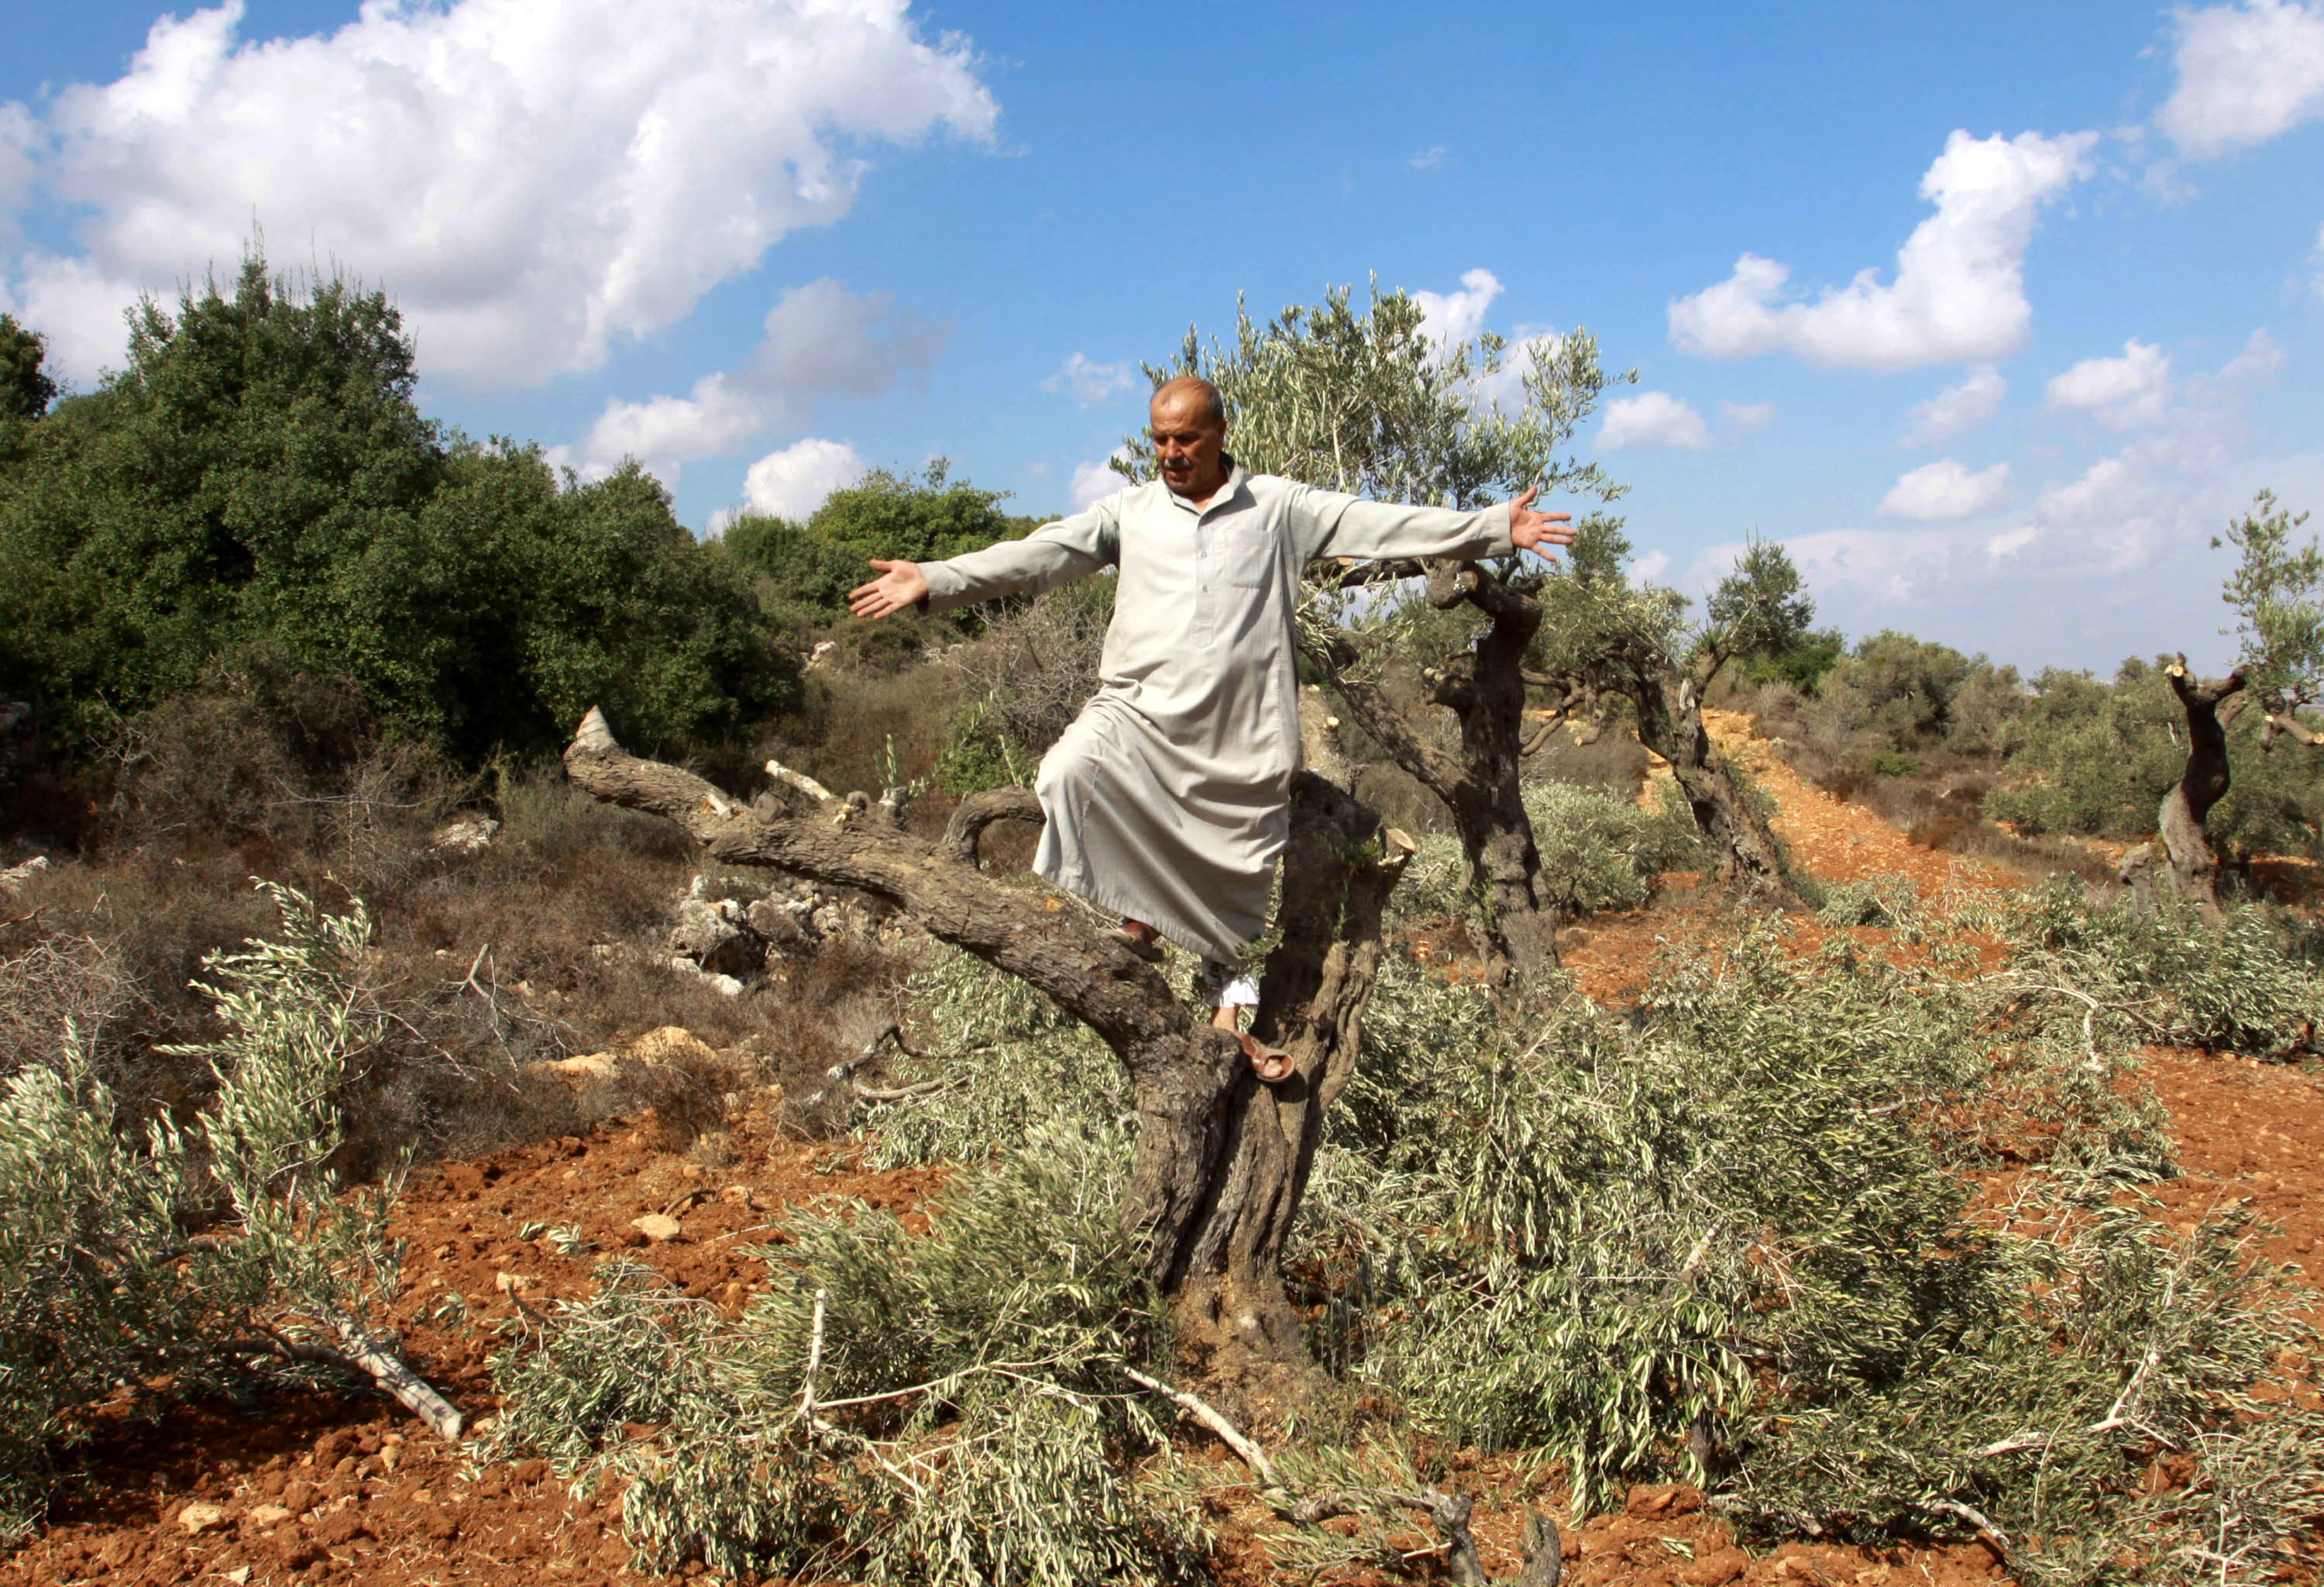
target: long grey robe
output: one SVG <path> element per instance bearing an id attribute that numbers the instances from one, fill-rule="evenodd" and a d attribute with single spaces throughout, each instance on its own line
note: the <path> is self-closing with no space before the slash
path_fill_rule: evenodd
<path id="1" fill-rule="evenodd" d="M 1289 781 L 1300 761 L 1294 630 L 1296 581 L 1314 558 L 1486 558 L 1511 552 L 1506 504 L 1472 512 L 1379 503 L 1236 468 L 1208 506 L 1199 511 L 1157 481 L 1125 489 L 1022 539 L 923 567 L 933 612 L 1010 594 L 1038 592 L 1116 565 L 1120 581 L 1100 666 L 1102 687 L 1043 761 L 1036 788 L 1046 818 L 1034 867 L 1064 890 L 1155 927 L 1165 937 L 1214 961 L 1231 961 L 1265 927 L 1272 867 L 1286 839 Z"/>

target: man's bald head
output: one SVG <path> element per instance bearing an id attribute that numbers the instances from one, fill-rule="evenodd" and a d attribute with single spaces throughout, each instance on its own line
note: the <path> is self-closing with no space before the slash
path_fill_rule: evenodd
<path id="1" fill-rule="evenodd" d="M 1213 383 L 1199 376 L 1181 375 L 1166 381 L 1156 388 L 1150 403 L 1149 417 L 1157 419 L 1167 408 L 1175 412 L 1191 407 L 1195 416 L 1223 431 L 1227 422 L 1222 400 Z"/>
<path id="2" fill-rule="evenodd" d="M 1217 389 L 1205 380 L 1189 374 L 1167 381 L 1156 389 L 1149 408 L 1149 425 L 1158 470 L 1167 487 L 1175 494 L 1199 502 L 1208 501 L 1226 478 L 1224 409 Z"/>

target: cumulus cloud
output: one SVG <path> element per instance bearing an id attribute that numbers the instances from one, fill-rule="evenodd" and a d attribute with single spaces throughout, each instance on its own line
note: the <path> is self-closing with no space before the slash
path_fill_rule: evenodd
<path id="1" fill-rule="evenodd" d="M 1098 363 L 1077 351 L 1068 356 L 1057 372 L 1041 383 L 1042 389 L 1052 392 L 1070 390 L 1078 407 L 1094 407 L 1122 392 L 1131 390 L 1138 383 L 1138 374 L 1129 363 Z"/>
<path id="2" fill-rule="evenodd" d="M 1639 447 L 1662 447 L 1695 450 L 1708 446 L 1707 429 L 1700 414 L 1689 404 L 1663 392 L 1646 392 L 1634 397 L 1618 399 L 1609 403 L 1594 445 L 1600 453 Z"/>
<path id="3" fill-rule="evenodd" d="M 2324 7 L 2282 0 L 2245 0 L 2240 4 L 2180 12 L 2173 62 L 2179 78 L 2156 122 L 2184 154 L 2203 159 L 2266 142 L 2306 120 L 2324 115 Z"/>
<path id="4" fill-rule="evenodd" d="M 1892 370 L 1956 362 L 1989 362 L 2015 349 L 2025 337 L 2032 313 L 2023 290 L 2022 263 L 2041 208 L 2089 171 L 2096 133 L 1975 139 L 1957 130 L 1923 179 L 1919 192 L 1937 207 L 1900 248 L 1894 281 L 1883 284 L 1870 268 L 1810 301 L 1787 297 L 1790 267 L 1754 254 L 1742 254 L 1729 280 L 1671 304 L 1666 314 L 1672 342 L 1684 351 L 1721 359 L 1785 351 L 1822 366 Z"/>
<path id="5" fill-rule="evenodd" d="M 1969 517 L 1989 509 L 2007 493 L 2011 468 L 2006 461 L 1975 474 L 1955 459 L 1946 458 L 1914 469 L 1902 475 L 1877 508 L 1882 515 L 1922 521 L 1943 521 Z"/>
<path id="6" fill-rule="evenodd" d="M 2126 342 L 2123 356 L 2085 359 L 2047 382 L 2047 405 L 2052 411 L 2088 412 L 2110 429 L 2148 428 L 2164 420 L 2173 392 L 2169 358 L 2159 347 L 2133 339 Z"/>
<path id="7" fill-rule="evenodd" d="M 1131 482 L 1111 466 L 1113 458 L 1127 460 L 1127 454 L 1119 448 L 1107 459 L 1081 463 L 1074 469 L 1069 484 L 1069 493 L 1075 510 L 1084 509 L 1104 497 L 1128 486 Z"/>
<path id="8" fill-rule="evenodd" d="M 586 477 L 603 476 L 625 458 L 634 458 L 669 488 L 676 489 L 684 464 L 733 453 L 765 429 L 765 410 L 754 396 L 730 383 L 724 374 L 712 374 L 696 382 L 688 398 L 657 395 L 643 402 L 610 401 L 577 449 L 558 448 L 557 461 L 568 462 Z"/>
<path id="9" fill-rule="evenodd" d="M 768 432 L 807 423 L 816 399 L 832 395 L 873 395 L 906 378 L 921 376 L 941 351 L 949 329 L 908 309 L 898 312 L 886 294 L 852 294 L 838 281 L 826 278 L 785 291 L 763 319 L 764 340 L 741 371 L 712 374 L 697 381 L 688 397 L 657 395 L 640 403 L 613 399 L 577 447 L 555 448 L 554 457 L 588 477 L 603 476 L 629 457 L 636 459 L 673 489 L 686 463 L 733 454 Z"/>
<path id="10" fill-rule="evenodd" d="M 798 521 L 811 515 L 834 491 L 853 484 L 868 471 L 864 459 L 847 443 L 810 437 L 758 459 L 747 471 L 744 482 L 744 504 L 749 511 Z"/>
<path id="11" fill-rule="evenodd" d="M 2245 407 L 2282 361 L 2275 341 L 2262 331 L 2218 368 L 2182 376 L 2162 423 L 2126 434 L 2117 448 L 2041 485 L 2027 513 L 2003 522 L 1927 522 L 1885 529 L 1844 527 L 1784 541 L 1819 602 L 1820 616 L 1858 632 L 1892 625 L 2034 667 L 2214 643 L 2209 667 L 2225 659 L 2225 641 L 2216 641 L 2218 583 L 2228 561 L 2209 549 L 2210 537 L 2267 484 L 2296 500 L 2324 498 L 2324 451 L 2263 459 L 2250 456 Z M 1706 587 L 1724 567 L 1704 552 L 1681 588 Z"/>
<path id="12" fill-rule="evenodd" d="M 1422 290 L 1409 294 L 1424 311 L 1424 332 L 1440 343 L 1451 344 L 1471 340 L 1482 328 L 1486 311 L 1504 288 L 1489 270 L 1479 268 L 1462 273 L 1460 291 L 1441 294 Z"/>
<path id="13" fill-rule="evenodd" d="M 615 340 L 645 335 L 685 317 L 711 288 L 751 272 L 788 232 L 844 217 L 868 167 L 864 150 L 942 133 L 989 139 L 998 113 L 964 40 L 925 41 L 904 0 L 666 0 L 653 6 L 608 6 L 593 0 L 454 0 L 439 5 L 372 4 L 335 32 L 259 42 L 241 41 L 242 0 L 157 22 L 121 78 L 65 88 L 50 106 L 42 173 L 56 197 L 85 209 L 79 258 L 24 261 L 15 291 L 28 302 L 66 273 L 159 289 L 239 255 L 254 219 L 321 257 L 348 261 L 394 293 L 417 333 L 428 369 L 477 384 L 524 383 L 599 364 Z M 117 300 L 102 305 L 105 325 L 42 328 L 120 348 Z"/>
<path id="14" fill-rule="evenodd" d="M 1997 413 L 2007 383 L 1994 365 L 1983 364 L 1972 369 L 1965 381 L 1940 392 L 1936 396 L 1913 407 L 1904 440 L 1909 446 L 1933 447 L 1990 420 Z"/>
<path id="15" fill-rule="evenodd" d="M 1748 433 L 1756 433 L 1766 430 L 1773 422 L 1775 412 L 1771 402 L 1742 403 L 1722 401 L 1720 409 L 1722 419 L 1730 425 Z"/>

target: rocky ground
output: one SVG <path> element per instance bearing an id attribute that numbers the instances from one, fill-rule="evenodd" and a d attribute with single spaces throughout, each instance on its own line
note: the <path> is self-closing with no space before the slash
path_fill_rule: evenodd
<path id="1" fill-rule="evenodd" d="M 49 1527 L 0 1561 L 0 1584 L 342 1582 L 391 1587 L 428 1583 L 632 1583 L 614 1491 L 576 1499 L 540 1462 L 475 1467 L 383 1398 L 280 1398 L 249 1416 L 225 1407 L 179 1415 L 157 1427 L 123 1426 L 99 1445 L 88 1479 L 58 1497 Z M 785 1138 L 765 1093 L 740 1098 L 725 1130 L 683 1146 L 659 1140 L 650 1121 L 522 1148 L 437 1171 L 407 1190 L 397 1220 L 410 1253 L 401 1327 L 413 1360 L 475 1418 L 493 1414 L 487 1358 L 526 1306 L 580 1293 L 598 1256 L 625 1248 L 696 1296 L 739 1309 L 764 1273 L 752 1247 L 782 1242 L 786 1211 L 831 1195 L 891 1207 L 910 1219 L 942 1183 L 933 1170 L 865 1173 L 844 1145 Z M 1482 1494 L 1475 1531 L 1489 1573 L 1514 1573 L 1523 1501 L 1548 1507 L 1563 1523 L 1571 1587 L 1964 1587 L 2006 1574 L 1984 1545 L 1877 1551 L 1792 1543 L 1753 1556 L 1686 1487 L 1639 1487 L 1620 1513 L 1570 1517 L 1556 1489 L 1502 1461 L 1465 1462 Z M 2145 1075 L 2168 1108 L 2184 1176 L 2159 1191 L 2163 1204 L 2190 1217 L 2211 1202 L 2246 1196 L 2279 1229 L 2267 1250 L 2324 1287 L 2324 1078 L 2308 1069 L 2191 1053 L 2149 1054 Z M 1923 888 L 2007 886 L 2015 880 L 1978 863 L 1915 846 L 1877 817 L 1800 782 L 1769 755 L 1759 777 L 1783 807 L 1777 829 L 1808 869 L 1830 882 L 1901 872 Z M 1663 942 L 1683 940 L 1700 925 L 1683 897 L 1577 933 L 1568 960 L 1585 991 L 1618 1000 Z M 1217 1525 L 1227 1577 L 1253 1584 L 1278 1580 L 1259 1537 L 1264 1512 L 1229 1489 Z M 2286 1360 L 2287 1393 L 2314 1394 L 2311 1362 Z M 1225 1456 L 1190 1435 L 1189 1448 L 1224 1465 Z"/>

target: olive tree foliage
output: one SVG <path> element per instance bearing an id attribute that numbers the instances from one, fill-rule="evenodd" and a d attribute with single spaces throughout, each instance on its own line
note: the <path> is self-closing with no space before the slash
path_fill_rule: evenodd
<path id="1" fill-rule="evenodd" d="M 2312 537 L 2296 547 L 2292 539 L 2310 516 L 2282 508 L 2273 492 L 2262 491 L 2252 511 L 2228 527 L 2224 539 L 2241 553 L 2238 566 L 2225 583 L 2223 597 L 2237 614 L 2236 634 L 2246 686 L 2264 711 L 2268 728 L 2264 743 L 2282 733 L 2310 746 L 2324 740 L 2300 715 L 2324 700 L 2324 550 Z"/>
<path id="2" fill-rule="evenodd" d="M 1512 346 L 1493 333 L 1458 342 L 1431 335 L 1422 306 L 1404 291 L 1382 292 L 1375 282 L 1360 308 L 1348 287 L 1329 290 L 1319 305 L 1289 307 L 1261 326 L 1240 304 L 1232 342 L 1204 341 L 1194 328 L 1168 367 L 1147 366 L 1152 380 L 1198 374 L 1217 386 L 1227 412 L 1230 452 L 1247 468 L 1359 495 L 1472 511 L 1533 488 L 1610 503 L 1625 488 L 1565 450 L 1607 387 L 1635 377 L 1605 374 L 1595 338 L 1582 328 Z M 1518 556 L 1491 568 L 1478 563 L 1341 565 L 1320 571 L 1302 623 L 1302 647 L 1331 677 L 1356 723 L 1449 808 L 1465 849 L 1494 966 L 1501 973 L 1555 961 L 1556 898 L 1543 885 L 1541 862 L 1520 790 L 1526 695 L 1518 661 L 1541 620 L 1532 595 L 1540 566 Z M 1459 724 L 1459 750 L 1446 749 L 1396 701 L 1388 679 L 1424 660 L 1409 642 L 1419 604 L 1459 615 L 1456 642 L 1428 657 L 1421 679 L 1428 704 L 1450 710 Z M 1387 600 L 1351 593 L 1359 586 L 1425 574 L 1425 595 L 1405 588 Z M 1130 437 L 1116 466 L 1135 478 L 1151 471 L 1151 443 Z"/>
<path id="3" fill-rule="evenodd" d="M 130 1408 L 311 1379 L 317 1372 L 368 1374 L 454 1438 L 459 1416 L 398 1361 L 378 1332 L 398 1286 L 398 1254 L 386 1232 L 392 1186 L 346 1196 L 329 1163 L 345 1133 L 335 1095 L 355 1066 L 387 1036 L 386 1020 L 362 993 L 358 976 L 372 931 L 362 905 L 333 916 L 292 890 L 267 887 L 282 918 L 280 937 L 207 958 L 204 972 L 225 1032 L 214 1045 L 180 1050 L 209 1059 L 218 1085 L 211 1106 L 189 1123 L 128 1118 L 88 1060 L 87 1033 L 68 1029 L 55 1062 L 25 1066 L 0 1091 L 0 1538 L 19 1533 L 35 1519 L 69 1451 L 106 1425 L 124 1395 Z"/>
<path id="4" fill-rule="evenodd" d="M 1754 539 L 1708 598 L 1701 624 L 1687 621 L 1685 597 L 1653 584 L 1634 584 L 1626 575 L 1631 547 L 1618 519 L 1594 517 L 1581 525 L 1567 568 L 1545 582 L 1540 597 L 1546 619 L 1530 653 L 1528 677 L 1554 703 L 1545 731 L 1568 721 L 1593 732 L 1626 708 L 1644 745 L 1666 759 L 1721 876 L 1757 886 L 1788 886 L 1779 850 L 1746 785 L 1711 744 L 1700 709 L 1711 683 L 1738 659 L 1788 653 L 1808 638 L 1814 609 L 1794 565 L 1780 545 Z"/>

